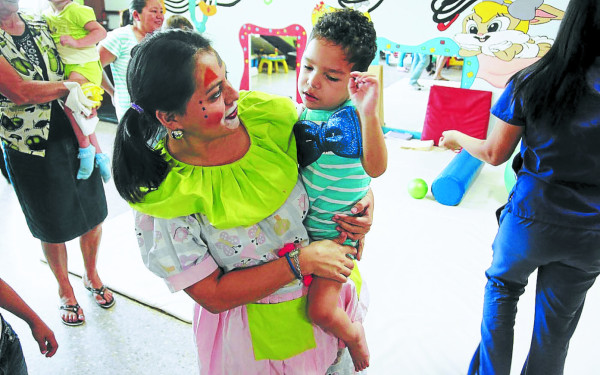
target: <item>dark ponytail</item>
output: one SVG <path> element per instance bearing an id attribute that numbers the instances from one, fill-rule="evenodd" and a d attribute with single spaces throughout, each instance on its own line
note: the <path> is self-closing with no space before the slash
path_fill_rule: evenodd
<path id="1" fill-rule="evenodd" d="M 168 165 L 158 151 L 154 150 L 153 146 L 159 138 L 164 137 L 165 129 L 155 116 L 157 111 L 175 114 L 184 114 L 187 103 L 195 90 L 195 79 L 196 55 L 201 52 L 217 53 L 211 48 L 209 41 L 196 32 L 174 29 L 156 33 L 146 38 L 132 50 L 132 58 L 127 69 L 127 84 L 130 97 L 136 108 L 129 108 L 119 123 L 115 139 L 113 161 L 113 174 L 116 187 L 120 195 L 129 202 L 140 202 L 148 191 L 157 188 L 168 174 Z"/>
<path id="2" fill-rule="evenodd" d="M 123 116 L 117 129 L 113 153 L 113 177 L 118 191 L 122 198 L 129 202 L 137 202 L 141 201 L 147 189 L 156 189 L 164 179 L 168 171 L 168 166 L 165 160 L 152 147 L 161 135 L 162 125 L 155 120 L 145 118 L 145 114 L 141 114 L 130 107 Z M 142 190 L 141 187 L 147 188 Z"/>
<path id="3" fill-rule="evenodd" d="M 574 0 L 569 2 L 552 48 L 538 61 L 514 75 L 511 79 L 514 83 L 514 97 L 522 99 L 524 109 L 531 118 L 547 117 L 551 126 L 567 123 L 563 120 L 570 118 L 577 109 L 581 98 L 588 94 L 597 95 L 597 91 L 593 87 L 588 80 L 587 74 L 594 65 L 596 60 L 600 55 L 596 46 L 600 35 L 600 4 L 598 0 Z"/>
<path id="4" fill-rule="evenodd" d="M 147 0 L 132 0 L 130 3 L 129 8 L 121 11 L 120 16 L 120 25 L 121 27 L 133 24 L 133 12 L 136 11 L 141 14 L 143 9 L 147 4 Z"/>
<path id="5" fill-rule="evenodd" d="M 131 13 L 129 9 L 125 9 L 120 12 L 120 26 L 123 27 L 132 24 L 132 18 Z"/>

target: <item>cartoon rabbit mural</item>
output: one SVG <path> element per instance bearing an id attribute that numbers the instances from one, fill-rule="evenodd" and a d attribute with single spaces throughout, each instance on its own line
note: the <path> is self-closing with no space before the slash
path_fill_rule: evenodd
<path id="1" fill-rule="evenodd" d="M 507 81 L 513 74 L 541 58 L 552 46 L 554 40 L 544 36 L 533 36 L 529 34 L 530 26 L 561 20 L 565 12 L 550 5 L 543 4 L 543 0 L 517 0 L 513 1 L 493 0 L 487 0 L 479 3 L 473 7 L 473 13 L 466 16 L 463 21 L 462 33 L 457 34 L 454 39 L 460 47 L 459 54 L 464 57 L 477 56 L 479 67 L 477 76 L 497 88 L 504 88 Z"/>

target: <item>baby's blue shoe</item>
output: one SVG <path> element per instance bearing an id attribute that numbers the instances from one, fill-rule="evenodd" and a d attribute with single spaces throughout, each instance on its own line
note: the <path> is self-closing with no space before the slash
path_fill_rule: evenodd
<path id="1" fill-rule="evenodd" d="M 99 168 L 101 176 L 105 184 L 106 183 L 111 179 L 110 160 L 109 158 L 106 154 L 102 153 L 98 153 L 95 157 L 95 165 Z"/>
<path id="2" fill-rule="evenodd" d="M 80 160 L 80 166 L 77 175 L 77 179 L 88 179 L 91 175 L 93 171 L 94 165 L 95 148 L 92 144 L 86 148 L 79 148 L 79 152 L 78 157 Z"/>

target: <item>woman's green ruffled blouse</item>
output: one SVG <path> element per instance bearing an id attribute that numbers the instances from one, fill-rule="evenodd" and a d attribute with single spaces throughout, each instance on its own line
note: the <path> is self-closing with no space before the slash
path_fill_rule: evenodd
<path id="1" fill-rule="evenodd" d="M 203 167 L 186 164 L 176 160 L 170 155 L 164 146 L 164 140 L 159 143 L 157 147 L 171 167 L 170 171 L 158 189 L 147 193 L 142 202 L 132 204 L 133 208 L 143 213 L 162 218 L 171 218 L 199 213 L 206 216 L 213 226 L 220 229 L 252 225 L 259 222 L 273 213 L 284 203 L 296 183 L 298 176 L 296 147 L 292 129 L 298 115 L 294 104 L 290 99 L 259 92 L 241 91 L 238 103 L 238 116 L 249 133 L 251 144 L 249 150 L 241 159 L 227 165 Z"/>

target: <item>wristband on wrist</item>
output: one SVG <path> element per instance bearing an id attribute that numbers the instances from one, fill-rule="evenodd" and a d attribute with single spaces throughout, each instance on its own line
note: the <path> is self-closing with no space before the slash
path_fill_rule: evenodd
<path id="1" fill-rule="evenodd" d="M 300 248 L 296 248 L 296 246 L 292 243 L 287 243 L 277 252 L 278 256 L 285 256 L 292 271 L 298 280 L 302 280 L 305 286 L 309 286 L 312 281 L 312 275 L 307 275 L 303 276 L 301 271 L 299 258 L 300 252 Z"/>
<path id="2" fill-rule="evenodd" d="M 299 274 L 295 267 L 293 262 L 290 257 L 289 253 L 287 253 L 283 256 L 285 256 L 292 272 L 295 276 L 297 279 L 301 279 L 301 274 Z"/>

